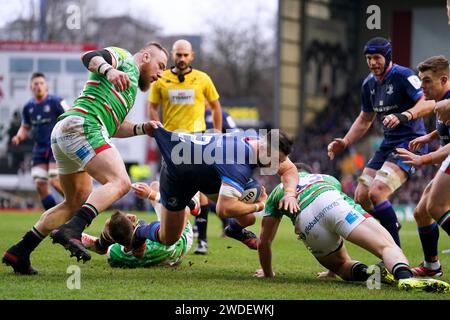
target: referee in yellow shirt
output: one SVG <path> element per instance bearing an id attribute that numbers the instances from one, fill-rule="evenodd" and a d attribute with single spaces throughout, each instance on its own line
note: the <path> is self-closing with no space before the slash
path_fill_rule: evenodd
<path id="1" fill-rule="evenodd" d="M 219 95 L 211 79 L 207 74 L 199 70 L 192 68 L 191 63 L 194 59 L 195 55 L 189 42 L 185 40 L 178 40 L 173 44 L 172 51 L 172 57 L 175 63 L 173 67 L 164 71 L 162 77 L 152 84 L 149 97 L 149 113 L 151 120 L 156 120 L 161 121 L 165 129 L 171 131 L 180 130 L 192 133 L 197 132 L 203 132 L 206 130 L 205 118 L 205 107 L 207 102 L 210 106 L 213 114 L 213 123 L 214 129 L 218 132 L 222 132 L 222 112 L 219 100 Z M 196 224 L 198 231 L 198 243 L 195 253 L 200 254 L 206 254 L 208 250 L 206 233 L 209 208 L 207 196 L 201 195 L 201 212 L 196 218 Z M 160 119 L 158 113 L 158 109 L 161 104 L 162 108 L 162 122 Z"/>

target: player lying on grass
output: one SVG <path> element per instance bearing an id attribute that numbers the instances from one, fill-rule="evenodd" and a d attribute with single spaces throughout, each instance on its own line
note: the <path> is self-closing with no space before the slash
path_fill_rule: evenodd
<path id="1" fill-rule="evenodd" d="M 351 259 L 344 245 L 344 239 L 349 241 L 370 252 L 383 260 L 387 270 L 393 274 L 398 283 L 398 288 L 405 290 L 419 290 L 439 292 L 446 292 L 450 290 L 450 285 L 445 282 L 433 279 L 414 279 L 407 260 L 399 246 L 397 246 L 392 237 L 382 226 L 349 197 L 344 193 L 338 180 L 331 176 L 319 174 L 309 174 L 310 169 L 302 164 L 298 164 L 299 174 L 299 184 L 297 190 L 297 200 L 300 207 L 299 214 L 294 215 L 284 210 L 278 209 L 277 202 L 283 195 L 282 185 L 278 185 L 271 193 L 266 203 L 258 249 L 260 262 L 262 269 L 258 269 L 255 275 L 259 277 L 273 277 L 271 244 L 276 234 L 281 218 L 285 215 L 290 218 L 295 227 L 295 232 L 311 252 L 322 265 L 347 281 L 366 281 L 370 275 L 367 271 L 367 265 Z M 390 276 L 382 266 L 381 274 L 386 282 Z"/>
<path id="2" fill-rule="evenodd" d="M 131 237 L 137 225 L 145 224 L 145 222 L 137 219 L 136 215 L 125 214 L 117 210 L 105 223 L 101 236 L 98 238 L 85 233 L 82 234 L 82 244 L 89 250 L 102 254 L 106 254 L 108 263 L 112 267 L 130 268 L 158 266 L 164 265 L 169 266 L 174 266 L 178 265 L 182 262 L 182 258 L 188 253 L 192 245 L 193 239 L 192 225 L 188 221 L 180 239 L 174 245 L 168 246 L 147 239 L 143 244 L 139 250 L 132 250 L 131 243 Z"/>
<path id="3" fill-rule="evenodd" d="M 242 227 L 234 218 L 229 218 L 229 225 L 224 229 L 225 235 L 241 242 L 251 249 L 256 251 L 259 239 L 254 233 L 247 229 Z M 159 189 L 160 185 L 158 181 L 153 181 L 150 185 L 141 182 L 133 184 L 132 187 L 136 195 L 141 198 L 151 200 L 152 206 L 159 209 L 155 211 L 159 214 L 161 209 Z M 199 191 L 191 200 L 188 205 L 191 214 L 197 217 L 201 212 Z M 267 198 L 264 187 L 261 187 L 257 181 L 251 179 L 244 188 L 257 186 L 261 188 L 260 195 L 257 201 L 264 202 Z M 254 224 L 256 218 L 253 217 L 254 221 L 250 224 Z"/>
<path id="4" fill-rule="evenodd" d="M 193 241 L 193 233 L 191 224 L 187 220 L 185 228 L 179 240 L 173 245 L 169 246 L 147 239 L 142 242 L 140 246 L 133 250 L 132 243 L 132 236 L 138 226 L 143 226 L 148 225 L 142 220 L 138 220 L 135 215 L 121 213 L 117 211 L 106 221 L 101 234 L 99 238 L 83 233 L 82 236 L 82 244 L 89 250 L 102 254 L 107 254 L 108 263 L 112 267 L 126 267 L 130 268 L 141 267 L 148 267 L 158 265 L 165 265 L 174 266 L 179 264 L 190 249 Z M 159 220 L 161 208 L 159 190 L 159 182 L 155 181 L 149 185 L 142 182 L 133 184 L 132 187 L 136 195 L 142 198 L 150 200 Z M 198 215 L 200 210 L 200 203 L 198 193 L 190 202 L 188 206 L 192 215 Z"/>

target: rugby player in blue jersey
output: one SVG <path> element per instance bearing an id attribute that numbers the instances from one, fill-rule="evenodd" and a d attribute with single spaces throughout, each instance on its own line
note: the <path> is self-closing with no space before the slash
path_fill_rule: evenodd
<path id="1" fill-rule="evenodd" d="M 424 254 L 424 260 L 418 267 L 411 269 L 416 276 L 441 276 L 443 272 L 438 256 L 439 225 L 437 221 L 441 222 L 445 221 L 445 214 L 450 208 L 449 198 L 443 192 L 448 189 L 445 179 L 449 180 L 448 177 L 447 167 L 444 166 L 442 170 L 438 171 L 435 177 L 426 187 L 419 202 L 414 210 L 414 217 L 418 226 L 418 230 Z M 443 56 L 433 56 L 420 63 L 417 68 L 422 82 L 422 87 L 425 97 L 429 100 L 442 101 L 450 99 L 450 69 L 448 59 Z M 424 145 L 436 139 L 440 139 L 441 149 L 450 142 L 450 126 L 446 125 L 438 116 L 436 123 L 436 130 L 422 137 L 417 138 L 411 141 L 409 145 L 409 150 L 403 149 L 398 149 L 399 153 L 407 162 L 416 157 L 421 159 L 409 151 L 414 151 Z M 441 226 L 448 232 L 450 227 L 444 225 Z M 427 154 L 424 159 L 431 159 Z M 440 221 L 441 216 L 444 220 Z"/>
<path id="2" fill-rule="evenodd" d="M 185 208 L 198 190 L 212 199 L 217 199 L 217 212 L 220 217 L 234 217 L 237 221 L 228 235 L 233 237 L 245 243 L 248 238 L 257 238 L 251 231 L 243 232 L 244 228 L 255 223 L 255 212 L 261 211 L 264 207 L 264 202 L 267 196 L 263 190 L 259 201 L 251 204 L 240 201 L 245 186 L 252 175 L 253 170 L 258 167 L 267 167 L 281 176 L 284 190 L 284 196 L 279 203 L 279 207 L 292 213 L 298 212 L 298 206 L 295 195 L 298 182 L 298 176 L 296 166 L 287 158 L 292 148 L 292 141 L 284 134 L 275 130 L 270 131 L 267 135 L 257 139 L 250 139 L 242 132 L 223 134 L 191 134 L 166 131 L 159 122 L 151 121 L 153 129 L 150 135 L 154 137 L 164 159 L 160 177 L 161 209 L 161 221 L 156 221 L 144 226 L 139 226 L 134 233 L 133 242 L 133 247 L 140 247 L 145 238 L 168 245 L 175 243 L 180 237 L 187 219 Z"/>
<path id="3" fill-rule="evenodd" d="M 31 90 L 33 94 L 33 98 L 29 100 L 23 108 L 22 113 L 22 123 L 17 133 L 12 139 L 12 144 L 17 146 L 31 134 L 31 138 L 35 141 L 32 153 L 32 165 L 31 174 L 34 181 L 42 204 L 45 210 L 52 208 L 56 205 L 55 199 L 51 193 L 49 182 L 62 195 L 62 191 L 58 177 L 56 162 L 51 149 L 51 145 L 50 136 L 53 128 L 57 121 L 58 116 L 65 112 L 67 106 L 63 99 L 57 96 L 48 94 L 48 88 L 44 73 L 37 72 L 32 74 L 31 79 Z"/>
<path id="4" fill-rule="evenodd" d="M 208 252 L 207 237 L 207 228 L 209 208 L 208 199 L 205 195 L 201 194 L 200 196 L 201 210 L 199 214 L 195 218 L 195 226 L 197 230 L 198 234 L 198 244 L 194 252 L 196 254 L 205 254 Z M 222 133 L 237 131 L 239 130 L 236 125 L 232 117 L 223 109 L 221 109 L 222 115 Z M 205 117 L 206 130 L 210 131 L 214 130 L 213 114 L 208 102 L 207 104 L 206 102 Z M 226 227 L 231 223 L 235 223 L 232 218 L 221 218 L 224 235 L 226 234 Z M 215 203 L 212 204 L 215 206 Z"/>
<path id="5" fill-rule="evenodd" d="M 371 72 L 363 82 L 361 92 L 361 112 L 347 133 L 344 138 L 337 138 L 328 145 L 328 155 L 331 160 L 339 153 L 365 135 L 377 116 L 382 121 L 384 132 L 384 139 L 379 148 L 368 162 L 358 180 L 358 184 L 355 193 L 355 201 L 376 218 L 389 232 L 397 244 L 400 245 L 397 216 L 389 200 L 390 196 L 414 173 L 414 169 L 410 164 L 406 164 L 397 154 L 396 148 L 407 148 L 409 143 L 416 138 L 426 134 L 422 117 L 431 113 L 435 105 L 435 101 L 426 101 L 421 88 L 421 81 L 412 70 L 393 63 L 392 58 L 392 45 L 386 38 L 377 37 L 368 41 L 364 48 L 364 52 L 368 66 Z M 414 151 L 419 154 L 427 153 L 427 146 L 425 145 Z"/>

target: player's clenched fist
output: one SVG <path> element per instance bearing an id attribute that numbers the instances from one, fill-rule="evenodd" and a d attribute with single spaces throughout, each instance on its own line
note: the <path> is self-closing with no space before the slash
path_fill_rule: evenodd
<path id="1" fill-rule="evenodd" d="M 330 160 L 333 160 L 335 156 L 345 150 L 348 145 L 348 141 L 344 138 L 335 138 L 334 141 L 333 141 L 328 145 L 327 150 Z"/>
<path id="2" fill-rule="evenodd" d="M 108 71 L 107 76 L 108 81 L 112 83 L 117 91 L 121 92 L 126 90 L 130 87 L 131 83 L 129 78 L 127 74 L 126 73 L 113 68 Z"/>

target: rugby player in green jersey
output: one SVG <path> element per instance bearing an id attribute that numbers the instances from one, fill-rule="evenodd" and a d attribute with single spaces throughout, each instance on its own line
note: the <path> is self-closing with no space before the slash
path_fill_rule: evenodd
<path id="1" fill-rule="evenodd" d="M 74 102 L 73 107 L 60 116 L 52 132 L 51 139 L 52 150 L 58 165 L 59 176 L 65 197 L 63 202 L 43 213 L 39 221 L 24 235 L 23 239 L 6 251 L 2 260 L 13 268 L 16 273 L 25 274 L 37 274 L 36 270 L 30 265 L 30 254 L 50 232 L 54 242 L 59 243 L 79 260 L 88 261 L 91 254 L 81 245 L 81 235 L 86 226 L 90 224 L 95 217 L 128 192 L 132 186 L 122 159 L 118 151 L 109 141 L 110 137 L 125 138 L 148 133 L 152 130 L 149 123 L 134 124 L 124 119 L 134 104 L 138 87 L 143 91 L 147 91 L 151 83 L 160 77 L 167 64 L 168 55 L 167 50 L 157 43 L 150 42 L 134 55 L 123 49 L 115 47 L 110 47 L 100 50 L 87 52 L 82 57 L 83 63 L 90 72 L 89 77 L 81 94 Z M 92 190 L 92 178 L 99 182 L 102 186 Z"/>
<path id="2" fill-rule="evenodd" d="M 133 250 L 131 246 L 131 237 L 137 225 L 143 223 L 141 219 L 138 221 L 136 216 L 116 211 L 105 223 L 102 233 L 100 238 L 84 233 L 82 235 L 82 243 L 86 248 L 99 254 L 106 254 L 108 263 L 111 267 L 132 268 L 158 266 L 176 266 L 180 264 L 183 258 L 189 251 L 192 246 L 193 238 L 193 231 L 190 222 L 188 221 L 180 239 L 174 244 L 169 246 L 147 239 L 140 251 Z M 109 240 L 111 244 L 105 248 L 102 242 L 101 238 Z"/>
<path id="3" fill-rule="evenodd" d="M 273 277 L 271 244 L 275 236 L 282 217 L 286 216 L 290 218 L 295 227 L 295 232 L 309 250 L 322 265 L 333 273 L 348 281 L 366 281 L 370 275 L 367 271 L 367 265 L 351 259 L 344 245 L 344 239 L 349 241 L 368 251 L 384 261 L 385 266 L 380 266 L 380 281 L 385 282 L 397 283 L 398 288 L 405 290 L 418 290 L 438 292 L 446 292 L 450 291 L 450 285 L 445 282 L 433 279 L 414 278 L 409 266 L 408 261 L 399 246 L 397 246 L 389 232 L 384 228 L 349 197 L 342 190 L 341 184 L 332 176 L 321 174 L 309 174 L 310 170 L 304 164 L 297 164 L 298 168 L 303 171 L 299 172 L 299 184 L 297 188 L 297 199 L 300 209 L 299 214 L 293 214 L 278 208 L 278 201 L 283 195 L 283 188 L 280 183 L 270 194 L 266 203 L 258 249 L 260 263 L 262 268 L 256 271 L 255 276 L 260 277 Z"/>

